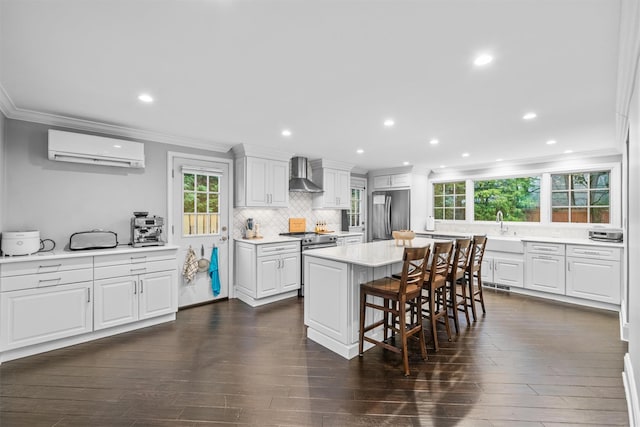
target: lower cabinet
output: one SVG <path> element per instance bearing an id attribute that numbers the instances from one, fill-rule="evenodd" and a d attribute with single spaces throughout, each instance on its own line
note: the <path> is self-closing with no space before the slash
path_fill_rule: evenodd
<path id="1" fill-rule="evenodd" d="M 0 311 L 2 315 L 0 330 L 0 349 L 4 351 L 77 335 L 93 331 L 93 309 L 92 281 L 78 283 L 13 291 L 0 293 Z"/>
<path id="2" fill-rule="evenodd" d="M 252 306 L 258 306 L 296 295 L 301 285 L 301 262 L 300 241 L 295 241 L 276 243 L 256 244 L 237 241 L 235 245 L 235 283 L 238 299 Z"/>
<path id="3" fill-rule="evenodd" d="M 527 242 L 525 246 L 526 248 L 526 273 L 525 288 L 540 291 L 561 294 L 565 294 L 565 245 L 554 243 Z"/>
<path id="4" fill-rule="evenodd" d="M 492 283 L 499 285 L 514 287 L 523 287 L 524 261 L 521 254 L 508 254 L 492 253 L 486 252 L 482 264 L 482 278 L 483 282 Z"/>
<path id="5" fill-rule="evenodd" d="M 619 305 L 621 301 L 621 249 L 615 248 L 593 248 L 568 245 L 567 252 L 566 295 Z"/>

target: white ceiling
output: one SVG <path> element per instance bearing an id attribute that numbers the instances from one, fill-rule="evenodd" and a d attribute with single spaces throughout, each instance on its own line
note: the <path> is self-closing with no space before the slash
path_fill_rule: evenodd
<path id="1" fill-rule="evenodd" d="M 619 7 L 619 0 L 341 0 L 146 0 L 0 0 L 0 83 L 4 91 L 0 104 L 8 117 L 63 124 L 62 117 L 86 120 L 77 127 L 93 122 L 109 125 L 120 133 L 139 129 L 162 140 L 223 147 L 240 143 L 277 148 L 313 158 L 340 160 L 368 169 L 402 166 L 404 161 L 434 170 L 442 165 L 465 168 L 505 160 L 558 157 L 566 150 L 615 153 L 615 108 Z M 482 51 L 494 54 L 494 62 L 483 68 L 473 67 L 474 56 Z M 150 93 L 157 101 L 147 106 L 136 99 L 141 92 Z M 382 124 L 385 118 L 394 118 L 397 126 L 387 129 Z M 530 122 L 521 119 L 530 110 L 539 116 Z M 285 127 L 293 132 L 289 138 L 280 135 Z M 441 141 L 436 147 L 427 143 L 432 137 Z M 551 147 L 545 143 L 551 138 L 558 142 Z"/>

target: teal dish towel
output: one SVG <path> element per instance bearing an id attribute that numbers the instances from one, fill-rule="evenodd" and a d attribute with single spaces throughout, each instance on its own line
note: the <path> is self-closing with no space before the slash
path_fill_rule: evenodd
<path id="1" fill-rule="evenodd" d="M 209 274 L 211 278 L 212 289 L 214 297 L 219 295 L 220 291 L 220 282 L 218 268 L 218 248 L 214 247 L 212 251 L 209 269 Z"/>

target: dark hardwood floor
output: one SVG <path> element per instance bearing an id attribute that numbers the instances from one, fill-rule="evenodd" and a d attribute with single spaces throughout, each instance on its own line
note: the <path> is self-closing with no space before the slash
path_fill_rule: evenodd
<path id="1" fill-rule="evenodd" d="M 488 314 L 470 327 L 461 319 L 461 335 L 452 343 L 442 334 L 440 352 L 429 351 L 429 360 L 411 357 L 411 377 L 403 377 L 401 356 L 375 348 L 349 362 L 305 338 L 302 300 L 292 299 L 256 309 L 234 300 L 179 311 L 175 322 L 14 361 L 0 365 L 0 426 L 199 426 L 206 425 L 305 426 L 528 426 L 629 425 L 621 375 L 626 344 L 619 340 L 618 314 L 572 306 L 514 295 L 485 291 Z"/>

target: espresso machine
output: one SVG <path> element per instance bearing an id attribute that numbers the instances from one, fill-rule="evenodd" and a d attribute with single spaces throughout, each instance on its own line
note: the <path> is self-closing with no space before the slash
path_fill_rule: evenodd
<path id="1" fill-rule="evenodd" d="M 158 216 L 148 217 L 148 212 L 134 212 L 134 216 L 131 220 L 131 243 L 133 247 L 158 246 L 166 245 L 162 239 L 162 235 L 164 223 L 164 219 Z"/>

